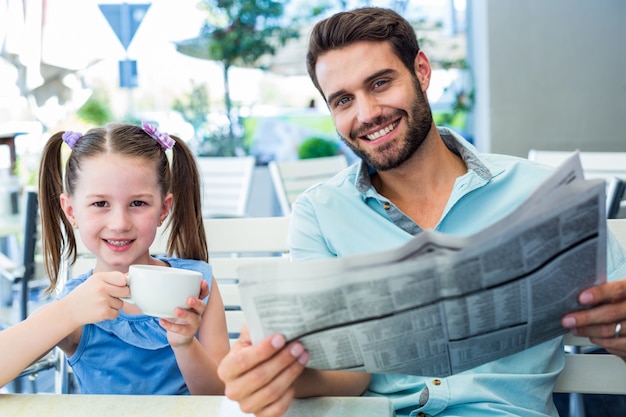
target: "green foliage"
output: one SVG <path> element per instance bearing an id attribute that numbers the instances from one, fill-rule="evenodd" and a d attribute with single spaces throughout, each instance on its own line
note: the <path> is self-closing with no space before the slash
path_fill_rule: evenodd
<path id="1" fill-rule="evenodd" d="M 199 9 L 207 11 L 207 18 L 197 40 L 188 45 L 179 45 L 178 49 L 183 53 L 200 58 L 223 62 L 226 113 L 230 118 L 232 107 L 229 84 L 229 68 L 234 65 L 248 67 L 263 67 L 259 62 L 261 57 L 275 54 L 278 48 L 284 46 L 287 40 L 299 38 L 300 29 L 303 16 L 313 17 L 323 12 L 324 8 L 314 7 L 289 18 L 285 17 L 285 6 L 290 2 L 286 0 L 200 0 Z M 232 140 L 236 140 L 232 124 L 229 133 Z M 241 144 L 235 144 L 234 148 L 241 148 Z"/>
<path id="2" fill-rule="evenodd" d="M 103 93 L 94 93 L 77 112 L 77 115 L 83 122 L 99 126 L 105 125 L 113 120 L 113 116 L 108 99 Z"/>
<path id="3" fill-rule="evenodd" d="M 199 156 L 232 156 L 239 155 L 246 152 L 245 144 L 241 144 L 241 138 L 233 132 L 231 132 L 231 126 L 227 117 L 218 113 L 214 114 L 210 114 L 209 93 L 208 87 L 204 84 L 197 84 L 192 82 L 192 87 L 191 91 L 180 98 L 175 98 L 172 108 L 183 116 L 183 118 L 193 126 L 195 134 L 195 140 L 191 145 L 195 152 Z"/>
<path id="4" fill-rule="evenodd" d="M 141 126 L 142 122 L 142 120 L 136 116 L 131 114 L 126 114 L 122 117 L 121 121 L 124 123 L 133 124 L 131 125 Z"/>
<path id="5" fill-rule="evenodd" d="M 196 154 L 200 156 L 240 156 L 247 153 L 247 148 L 243 140 L 243 133 L 237 124 L 238 129 L 232 132 L 230 131 L 231 125 L 224 115 L 214 114 L 207 117 L 205 121 L 196 131 L 199 142 L 194 146 Z"/>
<path id="6" fill-rule="evenodd" d="M 451 112 L 442 113 L 436 114 L 438 115 L 433 114 L 433 117 L 437 125 L 444 125 L 456 127 L 463 129 L 466 128 L 466 119 L 467 113 L 471 110 L 473 99 L 473 92 L 467 97 L 464 92 L 456 94 L 455 102 L 452 107 Z"/>
<path id="7" fill-rule="evenodd" d="M 200 36 L 210 38 L 209 50 L 211 58 L 223 62 L 226 68 L 232 65 L 253 66 L 261 56 L 268 54 L 273 55 L 278 47 L 284 45 L 288 39 L 299 38 L 299 27 L 294 20 L 290 21 L 283 17 L 286 1 L 260 0 L 201 0 L 200 7 L 208 12 L 208 16 Z"/>
<path id="8" fill-rule="evenodd" d="M 305 139 L 298 148 L 298 155 L 299 159 L 305 159 L 323 157 L 338 155 L 339 151 L 337 144 L 330 140 L 318 137 L 310 137 L 312 138 Z"/>
<path id="9" fill-rule="evenodd" d="M 192 89 L 190 93 L 181 99 L 176 98 L 173 105 L 173 109 L 181 113 L 185 120 L 188 122 L 197 130 L 206 122 L 206 117 L 210 110 L 209 99 L 209 91 L 207 86 L 197 84 L 192 81 Z"/>

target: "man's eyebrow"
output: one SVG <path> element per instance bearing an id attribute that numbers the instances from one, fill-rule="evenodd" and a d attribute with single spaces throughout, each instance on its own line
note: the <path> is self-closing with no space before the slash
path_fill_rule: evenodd
<path id="1" fill-rule="evenodd" d="M 335 99 L 342 95 L 346 93 L 346 90 L 342 89 L 329 95 L 327 99 L 327 101 L 332 107 L 332 103 L 336 100 Z"/>
<path id="2" fill-rule="evenodd" d="M 397 73 L 397 71 L 393 69 L 387 68 L 376 72 L 365 78 L 364 84 L 368 84 L 381 77 L 386 76 L 395 76 Z M 347 91 L 343 89 L 337 91 L 333 93 L 328 96 L 327 101 L 329 104 L 333 102 L 337 98 L 347 92 Z"/>
<path id="3" fill-rule="evenodd" d="M 376 79 L 380 78 L 384 76 L 394 76 L 398 73 L 397 72 L 396 70 L 390 68 L 386 68 L 376 72 L 366 78 L 364 82 L 366 83 L 370 83 Z"/>

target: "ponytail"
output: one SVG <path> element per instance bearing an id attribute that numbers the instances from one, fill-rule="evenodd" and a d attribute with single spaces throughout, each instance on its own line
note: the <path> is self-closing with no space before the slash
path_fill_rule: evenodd
<path id="1" fill-rule="evenodd" d="M 61 267 L 62 259 L 70 259 L 70 265 L 76 261 L 76 244 L 74 230 L 61 209 L 60 196 L 63 192 L 62 143 L 62 132 L 58 132 L 50 138 L 43 150 L 39 173 L 39 191 L 38 196 L 40 209 L 42 245 L 45 271 L 50 280 L 50 284 L 46 291 L 51 294 L 56 287 Z"/>
<path id="2" fill-rule="evenodd" d="M 200 177 L 195 158 L 187 145 L 179 138 L 172 136 L 177 141 L 172 150 L 172 173 L 171 190 L 174 202 L 167 227 L 170 228 L 168 243 L 168 252 L 182 258 L 202 260 L 208 262 L 208 250 L 202 216 L 200 186 Z"/>

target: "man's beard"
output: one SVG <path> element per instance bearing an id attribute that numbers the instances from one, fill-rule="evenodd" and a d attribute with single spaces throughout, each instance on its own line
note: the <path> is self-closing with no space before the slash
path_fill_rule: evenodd
<path id="1" fill-rule="evenodd" d="M 410 158 L 424 142 L 433 124 L 432 113 L 425 95 L 421 90 L 417 77 L 414 77 L 415 96 L 410 106 L 411 118 L 406 111 L 398 109 L 393 114 L 382 116 L 371 123 L 361 126 L 361 130 L 367 130 L 368 126 L 383 125 L 400 117 L 407 121 L 408 127 L 406 136 L 399 141 L 389 142 L 377 148 L 375 154 L 371 154 L 360 148 L 358 135 L 351 133 L 354 142 L 348 141 L 338 133 L 341 139 L 354 153 L 377 171 L 384 171 L 397 168 Z"/>

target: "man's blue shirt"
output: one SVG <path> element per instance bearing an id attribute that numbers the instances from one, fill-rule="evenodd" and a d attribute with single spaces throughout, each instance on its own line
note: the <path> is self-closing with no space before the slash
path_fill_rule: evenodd
<path id="1" fill-rule="evenodd" d="M 557 338 L 521 352 L 446 378 L 421 377 L 408 375 L 374 374 L 366 395 L 382 395 L 391 399 L 398 416 L 559 416 L 552 400 L 552 388 L 564 364 L 562 338 Z M 387 250 L 401 246 L 421 231 L 420 227 L 372 187 L 370 180 L 370 168 L 362 162 L 358 162 L 324 183 L 314 186 L 301 195 L 294 203 L 290 221 L 289 243 L 292 260 L 303 260 L 337 256 L 346 256 Z M 498 221 L 523 203 L 544 179 L 552 173 L 553 168 L 536 164 L 525 159 L 505 155 L 481 154 L 465 140 L 447 129 L 439 129 L 448 149 L 462 157 L 468 169 L 466 174 L 457 179 L 441 218 L 434 229 L 440 232 L 462 236 L 471 235 Z M 626 278 L 626 256 L 611 236 L 608 249 L 608 280 Z"/>

